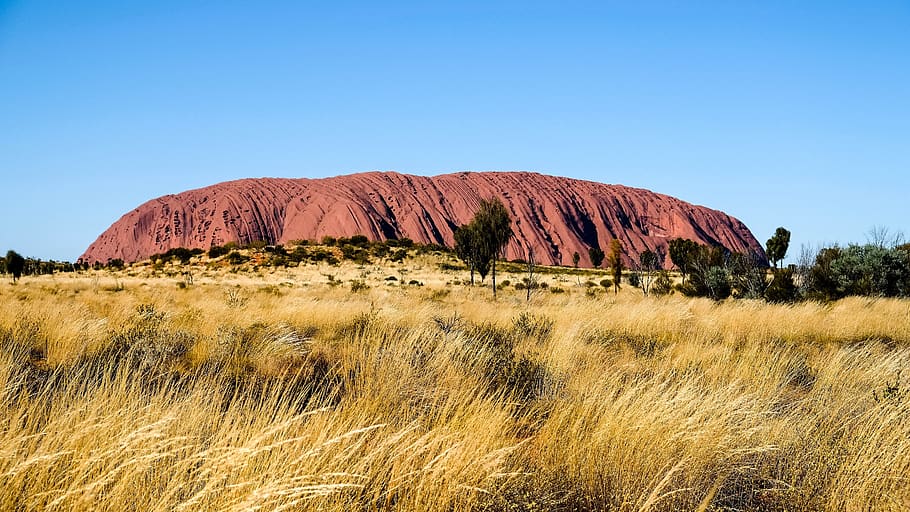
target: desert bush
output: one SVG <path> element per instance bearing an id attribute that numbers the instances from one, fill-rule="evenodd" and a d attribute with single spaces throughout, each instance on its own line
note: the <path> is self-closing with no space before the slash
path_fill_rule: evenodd
<path id="1" fill-rule="evenodd" d="M 546 341 L 552 333 L 555 323 L 553 320 L 541 315 L 537 315 L 527 312 L 523 312 L 513 319 L 513 331 L 519 336 L 533 339 L 539 343 Z"/>
<path id="2" fill-rule="evenodd" d="M 182 264 L 187 264 L 193 256 L 197 256 L 203 254 L 203 250 L 198 248 L 192 249 L 181 247 L 173 248 L 162 254 L 151 255 L 150 260 L 154 262 L 159 261 L 165 262 L 176 261 Z"/>
<path id="3" fill-rule="evenodd" d="M 672 293 L 673 289 L 669 273 L 664 270 L 659 271 L 651 288 L 651 293 L 657 296 L 663 296 Z"/>
<path id="4" fill-rule="evenodd" d="M 722 300 L 730 296 L 732 290 L 731 288 L 730 277 L 726 269 L 718 266 L 711 266 L 704 275 L 703 284 L 709 297 L 715 300 Z"/>
<path id="5" fill-rule="evenodd" d="M 262 251 L 269 245 L 268 241 L 262 240 L 254 240 L 247 243 L 242 247 L 245 249 L 249 249 L 255 251 Z"/>
<path id="6" fill-rule="evenodd" d="M 238 289 L 234 288 L 230 288 L 225 291 L 225 301 L 228 306 L 232 308 L 242 308 L 249 302 L 249 297 L 242 292 Z"/>
<path id="7" fill-rule="evenodd" d="M 522 401 L 529 401 L 535 399 L 543 388 L 543 384 L 549 377 L 546 367 L 528 355 L 515 353 L 518 340 L 515 328 L 509 329 L 490 324 L 470 324 L 463 332 L 465 343 L 464 350 L 460 355 L 460 360 L 470 373 L 479 370 L 483 378 L 483 382 L 489 393 L 508 393 Z"/>
<path id="8" fill-rule="evenodd" d="M 791 302 L 798 299 L 798 290 L 793 277 L 793 270 L 784 268 L 782 269 L 774 269 L 771 280 L 764 292 L 764 297 L 771 302 Z"/>
<path id="9" fill-rule="evenodd" d="M 401 262 L 408 257 L 408 253 L 407 249 L 398 249 L 391 252 L 388 258 L 391 262 Z"/>
<path id="10" fill-rule="evenodd" d="M 414 241 L 408 238 L 401 238 L 397 239 L 390 239 L 385 242 L 391 247 L 400 247 L 405 249 L 409 249 L 414 247 Z"/>
<path id="11" fill-rule="evenodd" d="M 450 296 L 451 290 L 447 288 L 443 288 L 441 289 L 436 289 L 431 291 L 428 297 L 429 300 L 434 301 L 442 301 L 446 298 Z"/>
<path id="12" fill-rule="evenodd" d="M 369 246 L 370 242 L 368 238 L 364 235 L 357 234 L 359 235 L 353 235 L 350 239 L 348 243 L 351 245 L 358 247 L 365 247 Z"/>
<path id="13" fill-rule="evenodd" d="M 250 257 L 237 251 L 232 251 L 227 255 L 226 259 L 229 264 L 234 265 L 240 265 L 249 261 Z"/>
<path id="14" fill-rule="evenodd" d="M 327 250 L 323 248 L 314 248 L 307 253 L 307 257 L 314 263 L 325 262 L 331 265 L 337 265 L 339 262 L 334 252 Z"/>
<path id="15" fill-rule="evenodd" d="M 343 259 L 352 261 L 360 265 L 365 265 L 370 263 L 370 259 L 368 251 L 361 247 L 345 243 L 345 244 L 339 246 L 341 250 Z"/>
<path id="16" fill-rule="evenodd" d="M 105 266 L 106 269 L 111 270 L 123 270 L 126 266 L 123 260 L 118 258 L 108 260 Z"/>

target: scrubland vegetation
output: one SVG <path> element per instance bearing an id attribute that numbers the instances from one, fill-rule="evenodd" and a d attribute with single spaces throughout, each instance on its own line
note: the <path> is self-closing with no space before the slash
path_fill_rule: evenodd
<path id="1" fill-rule="evenodd" d="M 31 276 L 0 285 L 0 509 L 33 510 L 900 510 L 910 509 L 910 380 L 910 303 L 905 299 L 849 297 L 838 301 L 773 304 L 762 301 L 646 296 L 632 286 L 610 294 L 605 272 L 553 268 L 539 275 L 529 302 L 519 265 L 502 265 L 500 298 L 494 303 L 488 289 L 465 285 L 467 271 L 433 252 L 381 264 L 313 262 L 300 267 L 258 266 L 257 253 L 235 252 L 250 259 L 238 265 L 151 263 L 122 270 Z"/>

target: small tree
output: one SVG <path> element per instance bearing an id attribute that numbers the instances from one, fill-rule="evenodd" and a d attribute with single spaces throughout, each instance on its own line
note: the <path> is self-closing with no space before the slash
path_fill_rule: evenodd
<path id="1" fill-rule="evenodd" d="M 457 257 L 461 259 L 468 266 L 470 273 L 470 282 L 473 287 L 474 283 L 474 273 L 476 269 L 479 257 L 479 241 L 472 223 L 467 225 L 463 225 L 457 228 L 454 233 L 455 245 L 454 249 Z"/>
<path id="2" fill-rule="evenodd" d="M 513 234 L 511 227 L 511 219 L 505 206 L 499 198 L 481 199 L 479 209 L 471 222 L 476 226 L 476 232 L 479 239 L 480 259 L 490 262 L 494 300 L 496 297 L 496 259 L 501 255 Z"/>
<path id="3" fill-rule="evenodd" d="M 527 294 L 526 299 L 529 303 L 531 296 L 531 290 L 537 286 L 534 279 L 534 267 L 533 250 L 529 242 L 526 247 L 527 273 Z"/>
<path id="4" fill-rule="evenodd" d="M 756 253 L 745 254 L 741 253 L 732 253 L 726 264 L 730 277 L 731 286 L 735 297 L 740 298 L 755 299 L 763 296 L 768 285 L 766 277 L 766 267 L 760 254 Z"/>
<path id="5" fill-rule="evenodd" d="M 708 290 L 708 294 L 712 299 L 720 301 L 730 296 L 731 292 L 730 277 L 728 272 L 724 267 L 718 266 L 712 266 L 706 272 L 704 278 L 704 283 Z"/>
<path id="6" fill-rule="evenodd" d="M 615 295 L 621 288 L 622 272 L 624 268 L 622 258 L 622 249 L 621 242 L 617 239 L 612 239 L 610 245 L 610 252 L 608 258 L 608 264 L 611 270 L 614 290 Z"/>
<path id="7" fill-rule="evenodd" d="M 659 270 L 651 289 L 651 293 L 658 296 L 663 296 L 672 292 L 672 282 L 669 273 L 665 270 Z"/>
<path id="8" fill-rule="evenodd" d="M 779 262 L 785 258 L 789 245 L 791 232 L 782 227 L 778 227 L 775 232 L 775 233 L 766 243 L 766 253 L 768 258 L 772 263 L 775 269 L 778 268 Z"/>
<path id="9" fill-rule="evenodd" d="M 645 296 L 649 295 L 652 284 L 655 276 L 655 272 L 660 269 L 660 263 L 661 259 L 658 254 L 650 250 L 646 249 L 639 256 L 634 275 L 637 277 L 638 286 L 643 292 Z"/>
<path id="10" fill-rule="evenodd" d="M 685 283 L 688 275 L 691 271 L 693 261 L 696 257 L 699 250 L 699 244 L 691 240 L 682 238 L 678 238 L 670 241 L 668 245 L 669 254 L 671 261 L 679 270 L 682 276 L 683 283 Z"/>
<path id="11" fill-rule="evenodd" d="M 887 226 L 875 226 L 866 234 L 867 244 L 869 244 L 881 248 L 894 248 L 900 246 L 905 243 L 904 235 L 902 231 L 892 232 Z"/>
<path id="12" fill-rule="evenodd" d="M 721 246 L 696 246 L 688 263 L 689 280 L 679 288 L 686 296 L 708 296 L 716 298 L 724 293 L 717 293 L 730 288 L 729 275 L 727 270 L 729 252 Z M 721 284 L 726 278 L 726 285 Z"/>
<path id="13" fill-rule="evenodd" d="M 24 258 L 19 254 L 12 250 L 8 250 L 6 257 L 6 268 L 8 273 L 12 274 L 14 283 L 20 278 L 23 272 L 26 263 Z"/>
<path id="14" fill-rule="evenodd" d="M 590 259 L 594 268 L 599 268 L 603 262 L 605 255 L 604 251 L 599 248 L 600 247 L 594 246 L 596 247 L 590 247 L 588 251 Z"/>
<path id="15" fill-rule="evenodd" d="M 572 258 L 573 267 L 577 270 L 580 260 L 580 255 L 577 251 L 573 253 Z"/>

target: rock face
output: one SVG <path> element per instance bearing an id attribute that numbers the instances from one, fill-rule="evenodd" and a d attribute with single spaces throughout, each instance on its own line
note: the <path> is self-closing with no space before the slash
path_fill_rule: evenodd
<path id="1" fill-rule="evenodd" d="M 705 244 L 718 244 L 736 252 L 754 252 L 764 258 L 762 247 L 742 222 L 724 213 L 642 189 L 522 172 L 466 172 L 426 177 L 387 172 L 370 172 L 322 179 L 289 179 L 267 178 L 231 181 L 151 200 L 123 216 L 91 244 L 80 259 L 90 262 L 119 258 L 130 263 L 175 247 L 206 248 L 232 241 L 246 243 L 262 239 L 273 244 L 295 240 L 361 234 L 375 240 L 406 237 L 418 242 L 452 246 L 454 228 L 471 220 L 481 198 L 500 197 L 511 213 L 515 235 L 505 252 L 508 259 L 526 258 L 526 247 L 531 246 L 536 263 L 571 265 L 574 251 L 581 255 L 581 266 L 590 266 L 588 247 L 599 246 L 607 252 L 611 238 L 620 239 L 628 262 L 646 249 L 666 251 L 667 241 L 681 236 Z"/>

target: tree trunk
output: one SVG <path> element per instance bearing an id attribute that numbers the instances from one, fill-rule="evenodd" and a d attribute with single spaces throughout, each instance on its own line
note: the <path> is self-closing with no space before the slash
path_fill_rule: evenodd
<path id="1" fill-rule="evenodd" d="M 492 275 L 493 298 L 495 300 L 497 296 L 496 281 L 496 259 L 494 256 L 492 263 L 491 271 Z"/>
<path id="2" fill-rule="evenodd" d="M 527 292 L 526 301 L 529 302 L 531 297 L 531 288 L 533 284 L 533 272 L 534 266 L 532 249 L 529 244 L 527 248 L 528 268 L 528 275 Z"/>

